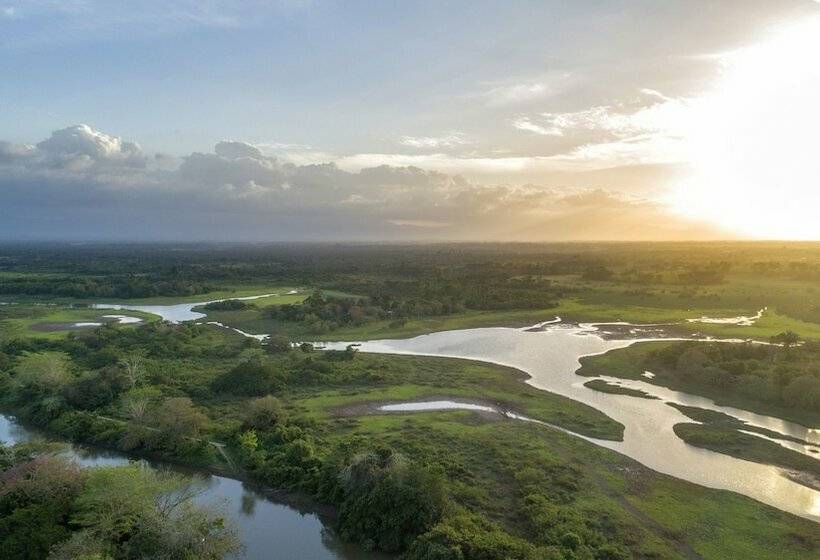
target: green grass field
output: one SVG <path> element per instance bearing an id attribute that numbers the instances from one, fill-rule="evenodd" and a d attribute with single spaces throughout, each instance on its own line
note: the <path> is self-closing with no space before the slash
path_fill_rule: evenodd
<path id="1" fill-rule="evenodd" d="M 811 457 L 756 436 L 743 433 L 733 428 L 719 425 L 705 425 L 690 423 L 681 423 L 674 426 L 674 431 L 676 435 L 691 445 L 725 454 L 745 460 L 797 470 L 812 474 L 820 482 L 820 461 Z"/>
<path id="2" fill-rule="evenodd" d="M 0 337 L 8 339 L 18 337 L 31 337 L 55 339 L 65 337 L 68 333 L 89 330 L 88 327 L 71 328 L 71 323 L 92 322 L 107 323 L 106 315 L 122 315 L 139 318 L 146 322 L 156 321 L 158 317 L 152 314 L 133 311 L 124 311 L 67 307 L 60 305 L 15 305 L 0 307 Z"/>
<path id="3" fill-rule="evenodd" d="M 455 398 L 501 404 L 537 418 L 583 432 L 606 430 L 616 434 L 618 425 L 573 402 L 523 385 L 521 373 L 508 368 L 456 359 L 363 354 L 340 367 L 374 372 L 372 379 L 338 387 L 296 387 L 287 399 L 288 413 L 313 429 L 320 439 L 320 447 L 329 449 L 348 441 L 378 442 L 445 468 L 449 492 L 458 506 L 480 514 L 500 524 L 508 532 L 524 539 L 532 538 L 531 529 L 521 516 L 529 495 L 539 492 L 567 492 L 571 497 L 572 510 L 608 528 L 614 541 L 628 543 L 633 558 L 712 559 L 754 558 L 763 560 L 802 559 L 820 544 L 816 525 L 730 492 L 709 489 L 658 474 L 621 455 L 553 429 L 491 415 L 466 411 L 379 413 L 374 405 L 387 402 Z M 223 398 L 201 401 L 211 418 L 238 423 L 245 400 Z"/>

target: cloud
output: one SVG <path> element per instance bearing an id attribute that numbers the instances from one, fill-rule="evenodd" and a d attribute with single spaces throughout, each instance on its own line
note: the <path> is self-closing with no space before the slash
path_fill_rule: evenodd
<path id="1" fill-rule="evenodd" d="M 21 161 L 35 154 L 37 149 L 34 146 L 18 144 L 13 144 L 8 142 L 0 141 L 0 164 L 7 164 Z"/>
<path id="2" fill-rule="evenodd" d="M 513 120 L 513 125 L 516 129 L 535 133 L 536 134 L 544 136 L 563 136 L 563 130 L 555 126 L 546 127 L 533 123 L 527 116 Z"/>
<path id="3" fill-rule="evenodd" d="M 269 18 L 291 15 L 310 9 L 312 0 L 247 0 L 243 2 L 176 0 L 144 0 L 138 3 L 104 0 L 30 0 L 20 3 L 19 8 L 12 6 L 0 8 L 0 15 L 21 24 L 0 35 L 0 47 L 19 49 L 35 46 L 104 40 L 134 40 L 205 29 L 237 29 L 255 25 Z"/>
<path id="4" fill-rule="evenodd" d="M 138 144 L 124 141 L 120 138 L 97 131 L 85 124 L 79 124 L 52 132 L 51 137 L 37 144 L 37 148 L 46 162 L 53 166 L 73 170 L 80 170 L 95 165 L 120 165 L 132 167 L 141 167 L 145 165 L 146 158 Z"/>
<path id="5" fill-rule="evenodd" d="M 262 158 L 262 152 L 256 147 L 248 143 L 235 141 L 221 141 L 215 145 L 215 154 L 230 159 L 236 159 L 245 157 L 258 159 Z"/>
<path id="6" fill-rule="evenodd" d="M 488 105 L 497 106 L 511 105 L 543 98 L 549 95 L 553 91 L 544 83 L 521 83 L 494 87 L 485 92 L 483 95 Z"/>
<path id="7" fill-rule="evenodd" d="M 653 89 L 641 89 L 640 93 L 651 100 L 642 99 L 635 107 L 626 104 L 593 106 L 579 111 L 559 113 L 547 112 L 528 117 L 518 117 L 512 124 L 514 128 L 544 136 L 560 137 L 570 144 L 568 148 L 550 158 L 554 162 L 583 162 L 599 167 L 642 164 L 679 163 L 685 161 L 685 147 L 682 140 L 688 125 L 691 99 L 671 98 Z"/>
<path id="8" fill-rule="evenodd" d="M 449 147 L 467 144 L 469 143 L 464 134 L 460 132 L 456 132 L 447 135 L 435 137 L 427 136 L 403 136 L 399 139 L 399 143 L 405 146 L 417 148 L 436 148 Z"/>
<path id="9" fill-rule="evenodd" d="M 166 158 L 146 155 L 138 145 L 80 124 L 59 130 L 35 146 L 0 143 L 0 205 L 8 212 L 0 226 L 0 237 L 19 238 L 312 240 L 343 239 L 372 239 L 535 240 L 585 238 L 628 238 L 623 232 L 643 238 L 665 238 L 680 234 L 717 235 L 709 229 L 685 228 L 659 206 L 603 191 L 555 189 L 536 185 L 485 185 L 468 181 L 461 176 L 412 165 L 367 165 L 354 170 L 332 163 L 298 165 L 264 153 L 257 146 L 237 141 L 220 141 L 211 153 L 191 152 L 171 168 Z M 651 223 L 655 229 L 640 231 L 639 224 Z M 605 216 L 615 224 L 590 222 Z"/>

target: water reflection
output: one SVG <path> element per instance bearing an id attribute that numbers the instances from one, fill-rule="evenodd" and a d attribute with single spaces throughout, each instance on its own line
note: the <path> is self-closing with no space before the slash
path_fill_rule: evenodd
<path id="1" fill-rule="evenodd" d="M 127 310 L 144 312 L 160 316 L 164 320 L 173 323 L 198 320 L 206 317 L 206 314 L 192 310 L 196 307 L 218 302 L 222 301 L 226 301 L 225 299 L 207 301 L 164 305 L 105 304 L 93 304 L 93 308 L 98 309 Z M 270 293 L 260 295 L 230 298 L 229 299 L 243 301 L 248 301 L 276 296 L 277 294 Z M 287 294 L 297 293 L 292 291 Z"/>
<path id="2" fill-rule="evenodd" d="M 390 557 L 365 552 L 356 547 L 340 542 L 334 533 L 325 526 L 319 516 L 311 511 L 274 501 L 255 488 L 237 480 L 218 476 L 205 475 L 202 479 L 203 491 L 193 499 L 198 502 L 217 506 L 238 528 L 245 552 L 235 557 L 250 560 L 301 560 L 305 559 L 328 560 L 359 560 Z M 123 454 L 111 451 L 68 445 L 63 453 L 85 467 L 126 465 L 131 459 Z M 41 436 L 35 431 L 24 428 L 9 417 L 0 414 L 0 441 L 9 444 L 30 441 Z M 155 468 L 168 468 L 191 474 L 190 470 L 159 463 L 151 463 Z"/>
<path id="3" fill-rule="evenodd" d="M 719 407 L 708 399 L 671 391 L 640 381 L 630 381 L 630 385 L 659 396 L 660 401 L 594 391 L 582 385 L 589 379 L 575 375 L 581 357 L 600 354 L 644 340 L 629 333 L 625 338 L 601 337 L 588 325 L 548 324 L 539 329 L 486 328 L 439 332 L 401 340 L 375 340 L 361 343 L 360 349 L 366 352 L 423 355 L 475 359 L 519 369 L 531 374 L 528 384 L 586 403 L 625 425 L 624 442 L 594 441 L 598 444 L 622 453 L 657 471 L 709 487 L 731 490 L 746 495 L 783 510 L 820 521 L 816 508 L 820 498 L 820 493 L 786 478 L 779 468 L 746 461 L 688 445 L 675 435 L 672 428 L 675 424 L 692 421 L 676 409 L 665 404 L 666 400 L 725 412 L 750 423 L 815 443 L 818 432 L 790 422 L 728 407 Z M 327 343 L 328 348 L 343 349 L 349 342 Z"/>

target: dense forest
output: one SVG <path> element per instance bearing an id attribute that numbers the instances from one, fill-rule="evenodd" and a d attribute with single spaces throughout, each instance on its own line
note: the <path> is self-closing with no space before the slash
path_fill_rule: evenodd
<path id="1" fill-rule="evenodd" d="M 306 284 L 374 296 L 380 291 L 389 296 L 413 287 L 421 299 L 451 298 L 473 282 L 480 282 L 474 293 L 458 294 L 463 302 L 495 308 L 508 305 L 530 305 L 527 293 L 487 301 L 487 289 L 507 283 L 509 291 L 543 292 L 544 285 L 536 284 L 545 277 L 572 274 L 588 280 L 610 280 L 639 285 L 663 284 L 700 286 L 719 284 L 732 273 L 796 280 L 820 280 L 820 246 L 810 243 L 740 242 L 736 243 L 478 244 L 385 245 L 280 244 L 120 245 L 88 244 L 0 244 L 0 274 L 5 274 L 0 287 L 4 293 L 59 295 L 78 297 L 139 297 L 201 293 L 220 284 L 249 283 L 260 280 L 282 284 Z"/>

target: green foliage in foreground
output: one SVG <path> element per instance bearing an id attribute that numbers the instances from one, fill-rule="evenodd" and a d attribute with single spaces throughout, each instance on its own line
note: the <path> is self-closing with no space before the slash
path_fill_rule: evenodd
<path id="1" fill-rule="evenodd" d="M 0 444 L 0 456 L 3 460 L 0 476 L 0 558 L 74 560 L 80 559 L 145 560 L 160 558 L 171 560 L 218 560 L 240 548 L 236 533 L 215 510 L 192 504 L 196 489 L 195 482 L 177 475 L 134 464 L 128 466 L 82 469 L 66 459 L 46 454 L 32 454 L 25 448 L 8 448 Z"/>
<path id="2" fill-rule="evenodd" d="M 761 560 L 801 559 L 819 547 L 816 525 L 734 494 L 707 489 L 659 475 L 622 456 L 575 437 L 541 426 L 465 411 L 407 414 L 378 414 L 377 403 L 430 398 L 460 398 L 492 403 L 585 434 L 618 440 L 624 428 L 594 409 L 523 384 L 520 372 L 490 365 L 451 359 L 292 350 L 268 354 L 253 341 L 204 326 L 151 324 L 135 328 L 106 328 L 56 341 L 25 339 L 2 343 L 3 364 L 0 385 L 3 406 L 64 436 L 182 462 L 234 471 L 269 487 L 303 492 L 337 509 L 339 534 L 366 547 L 400 552 L 412 560 L 605 559 L 683 559 L 699 553 L 703 558 L 744 558 L 752 545 Z M 96 401 L 85 379 L 93 374 L 98 380 L 117 379 L 103 401 Z M 225 442 L 231 463 L 224 462 L 210 442 Z"/>
<path id="3" fill-rule="evenodd" d="M 820 427 L 820 342 L 808 341 L 797 347 L 768 346 L 756 344 L 735 344 L 692 342 L 643 342 L 625 348 L 613 350 L 602 355 L 583 358 L 579 375 L 593 376 L 604 375 L 635 379 L 709 397 L 717 402 L 794 421 L 810 427 Z M 656 375 L 651 379 L 641 376 L 647 369 Z"/>

